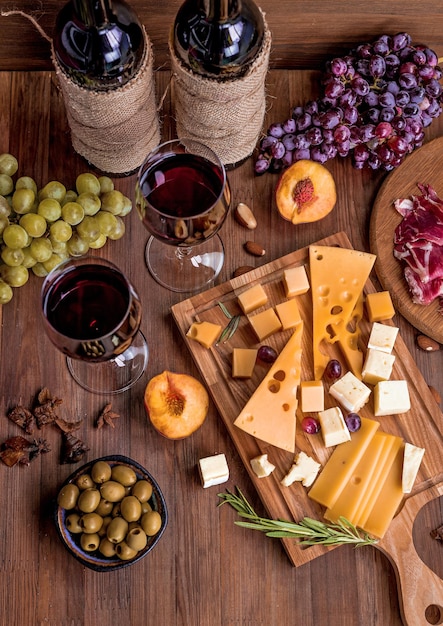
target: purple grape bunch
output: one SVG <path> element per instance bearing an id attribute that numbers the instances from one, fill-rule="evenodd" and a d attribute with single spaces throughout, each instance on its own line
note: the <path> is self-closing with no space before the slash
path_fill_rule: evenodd
<path id="1" fill-rule="evenodd" d="M 350 156 L 355 169 L 371 168 L 389 171 L 400 165 L 406 156 L 423 143 L 425 129 L 442 111 L 442 87 L 439 81 L 442 75 L 435 52 L 424 45 L 412 45 L 410 34 L 398 32 L 395 36 L 383 35 L 371 44 L 361 44 L 347 54 L 328 61 L 321 79 L 322 97 L 293 108 L 291 117 L 284 122 L 271 124 L 259 145 L 255 168 L 256 174 L 281 171 L 302 158 L 324 163 L 337 156 L 345 157 Z"/>

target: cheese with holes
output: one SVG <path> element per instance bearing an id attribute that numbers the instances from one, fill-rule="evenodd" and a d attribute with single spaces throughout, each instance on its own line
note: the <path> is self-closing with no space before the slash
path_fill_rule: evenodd
<path id="1" fill-rule="evenodd" d="M 244 379 L 252 376 L 256 361 L 258 351 L 257 349 L 239 348 L 233 348 L 232 357 L 232 378 L 240 378 Z"/>
<path id="2" fill-rule="evenodd" d="M 295 452 L 297 392 L 300 383 L 302 347 L 303 321 L 297 327 L 264 378 L 234 422 L 236 426 L 249 434 L 270 444 L 290 452 Z"/>
<path id="3" fill-rule="evenodd" d="M 318 417 L 321 427 L 321 431 L 325 447 L 329 447 L 338 445 L 350 440 L 351 438 L 350 433 L 345 423 L 342 411 L 339 407 L 332 407 L 318 413 Z"/>
<path id="4" fill-rule="evenodd" d="M 326 507 L 332 507 L 336 501 L 362 457 L 370 442 L 380 425 L 377 421 L 362 417 L 361 420 L 361 428 L 357 431 L 352 433 L 351 440 L 340 445 L 335 448 L 309 492 L 308 496 Z"/>
<path id="5" fill-rule="evenodd" d="M 405 443 L 402 476 L 402 485 L 403 493 L 410 493 L 414 483 L 425 452 L 425 448 L 420 448 L 407 442 Z"/>
<path id="6" fill-rule="evenodd" d="M 323 381 L 302 381 L 300 387 L 300 403 L 302 412 L 318 412 L 324 410 L 324 402 L 325 398 Z"/>
<path id="7" fill-rule="evenodd" d="M 391 380 L 389 381 L 381 381 L 374 387 L 374 415 L 377 417 L 405 413 L 411 409 L 407 380 Z"/>
<path id="8" fill-rule="evenodd" d="M 263 454 L 258 456 L 251 459 L 250 461 L 251 467 L 254 472 L 258 478 L 268 477 L 275 469 L 275 465 L 269 462 L 267 454 Z"/>
<path id="9" fill-rule="evenodd" d="M 382 291 L 384 292 L 369 293 L 366 297 L 366 307 L 369 321 L 372 323 L 391 319 L 395 316 L 395 311 L 389 291 Z"/>
<path id="10" fill-rule="evenodd" d="M 268 302 L 268 297 L 261 284 L 258 284 L 252 287 L 251 287 L 239 295 L 237 299 L 241 309 L 246 315 L 264 305 Z"/>
<path id="11" fill-rule="evenodd" d="M 285 269 L 283 273 L 283 279 L 286 297 L 291 298 L 295 296 L 305 294 L 309 289 L 310 285 L 305 266 L 299 266 Z"/>
<path id="12" fill-rule="evenodd" d="M 351 372 L 347 372 L 344 376 L 331 385 L 329 392 L 348 412 L 358 412 L 367 402 L 371 393 L 371 390 Z"/>
<path id="13" fill-rule="evenodd" d="M 383 380 L 389 380 L 392 372 L 393 365 L 395 360 L 395 356 L 376 349 L 370 348 L 367 352 L 362 371 L 362 380 L 366 383 L 374 385 Z"/>
<path id="14" fill-rule="evenodd" d="M 331 332 L 339 347 L 345 359 L 347 365 L 350 370 L 357 378 L 361 379 L 363 362 L 364 355 L 359 346 L 361 331 L 359 324 L 363 317 L 364 309 L 364 298 L 362 293 L 358 299 L 355 306 L 350 320 L 347 321 L 341 320 L 331 328 Z"/>
<path id="15" fill-rule="evenodd" d="M 353 313 L 375 261 L 375 255 L 346 248 L 323 246 L 310 246 L 309 251 L 311 288 L 313 309 L 313 334 L 314 378 L 320 379 L 330 358 L 324 346 L 337 341 L 334 331 L 334 326 L 339 324 L 341 332 L 341 341 L 346 343 L 347 339 L 346 335 L 351 332 L 348 328 L 348 324 L 352 318 Z"/>
<path id="16" fill-rule="evenodd" d="M 282 326 L 282 330 L 286 330 L 294 328 L 301 320 L 299 308 L 296 300 L 293 297 L 292 299 L 279 303 L 275 306 L 275 310 L 280 320 Z"/>
<path id="17" fill-rule="evenodd" d="M 281 485 L 288 487 L 295 482 L 301 482 L 306 487 L 310 487 L 316 478 L 320 468 L 322 465 L 302 451 L 300 451 L 296 456 L 294 462 L 286 476 L 281 481 Z"/>
<path id="18" fill-rule="evenodd" d="M 194 322 L 191 326 L 186 334 L 186 336 L 198 342 L 206 348 L 210 348 L 215 342 L 220 335 L 222 329 L 220 325 L 205 321 L 200 322 Z"/>
<path id="19" fill-rule="evenodd" d="M 391 353 L 393 349 L 399 329 L 396 327 L 387 325 L 377 322 L 375 322 L 372 326 L 370 335 L 368 341 L 367 347 L 380 350 L 387 353 Z"/>
<path id="20" fill-rule="evenodd" d="M 272 307 L 261 312 L 248 317 L 249 322 L 257 337 L 259 342 L 260 342 L 281 329 L 282 327 L 280 320 Z"/>

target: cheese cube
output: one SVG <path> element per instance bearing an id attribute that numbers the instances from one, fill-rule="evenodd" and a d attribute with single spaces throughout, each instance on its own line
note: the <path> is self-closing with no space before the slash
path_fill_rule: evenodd
<path id="1" fill-rule="evenodd" d="M 251 287 L 238 296 L 238 302 L 244 314 L 246 315 L 262 306 L 266 304 L 268 300 L 266 293 L 261 285 L 258 284 L 252 287 Z"/>
<path id="2" fill-rule="evenodd" d="M 324 388 L 322 380 L 316 381 L 305 381 L 301 382 L 300 389 L 301 408 L 302 412 L 318 412 L 324 410 Z"/>
<path id="3" fill-rule="evenodd" d="M 191 326 L 186 334 L 186 336 L 198 342 L 206 348 L 210 348 L 215 342 L 219 336 L 221 331 L 221 327 L 220 325 L 205 321 L 200 322 L 194 322 Z"/>
<path id="4" fill-rule="evenodd" d="M 391 353 L 394 346 L 399 329 L 396 327 L 382 324 L 378 322 L 374 322 L 371 331 L 368 342 L 367 347 L 377 349 L 387 353 Z"/>
<path id="5" fill-rule="evenodd" d="M 232 378 L 250 378 L 252 375 L 256 361 L 258 350 L 256 349 L 238 348 L 234 348 L 232 354 Z"/>
<path id="6" fill-rule="evenodd" d="M 275 306 L 275 310 L 279 318 L 282 325 L 282 330 L 287 330 L 293 328 L 300 323 L 301 319 L 299 310 L 298 305 L 295 299 L 291 299 L 280 303 Z"/>
<path id="7" fill-rule="evenodd" d="M 283 275 L 283 279 L 286 296 L 288 298 L 303 294 L 309 290 L 310 286 L 305 266 L 296 267 L 285 269 Z"/>
<path id="8" fill-rule="evenodd" d="M 362 370 L 362 378 L 364 382 L 374 385 L 380 381 L 389 379 L 391 375 L 393 366 L 395 360 L 395 356 L 376 349 L 370 348 L 367 352 L 366 358 Z"/>
<path id="9" fill-rule="evenodd" d="M 281 329 L 281 323 L 273 308 L 268 308 L 260 313 L 247 317 L 257 337 L 260 342 Z"/>
<path id="10" fill-rule="evenodd" d="M 377 384 L 374 389 L 374 414 L 376 417 L 404 413 L 410 410 L 410 400 L 407 381 L 403 380 L 393 380 L 391 381 L 382 381 Z"/>
<path id="11" fill-rule="evenodd" d="M 365 405 L 369 398 L 371 390 L 351 372 L 347 372 L 344 376 L 335 382 L 329 389 L 329 393 L 349 412 L 357 412 Z"/>
<path id="12" fill-rule="evenodd" d="M 405 443 L 402 476 L 402 487 L 403 493 L 410 493 L 414 483 L 423 457 L 425 452 L 425 448 L 420 448 L 407 442 Z"/>
<path id="13" fill-rule="evenodd" d="M 389 291 L 382 291 L 384 292 L 369 293 L 366 297 L 366 306 L 368 317 L 370 322 L 378 322 L 391 319 L 395 315 L 395 311 Z"/>
<path id="14" fill-rule="evenodd" d="M 308 487 L 312 485 L 318 474 L 321 464 L 317 462 L 302 451 L 296 456 L 295 460 L 288 473 L 281 481 L 281 485 L 288 487 L 297 481 L 302 482 L 303 486 Z"/>
<path id="15" fill-rule="evenodd" d="M 347 441 L 351 439 L 350 433 L 346 425 L 341 409 L 338 407 L 333 407 L 317 413 L 321 426 L 321 431 L 325 446 L 328 447 L 334 446 Z"/>
<path id="16" fill-rule="evenodd" d="M 250 460 L 251 467 L 258 478 L 268 477 L 275 469 L 275 465 L 269 462 L 267 454 L 262 454 Z"/>
<path id="17" fill-rule="evenodd" d="M 225 455 L 222 453 L 210 457 L 206 457 L 199 460 L 199 470 L 202 483 L 204 488 L 221 484 L 225 482 L 229 479 L 229 470 Z"/>

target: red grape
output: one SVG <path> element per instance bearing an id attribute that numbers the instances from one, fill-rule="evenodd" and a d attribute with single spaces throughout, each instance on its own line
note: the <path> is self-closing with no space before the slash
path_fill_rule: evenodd
<path id="1" fill-rule="evenodd" d="M 312 417 L 304 417 L 301 423 L 302 430 L 308 434 L 317 434 L 320 430 L 320 424 L 318 420 Z"/>
<path id="2" fill-rule="evenodd" d="M 341 377 L 342 372 L 342 368 L 340 362 L 335 359 L 331 359 L 328 363 L 326 367 L 324 372 L 324 376 L 327 380 L 332 381 L 336 380 Z"/>

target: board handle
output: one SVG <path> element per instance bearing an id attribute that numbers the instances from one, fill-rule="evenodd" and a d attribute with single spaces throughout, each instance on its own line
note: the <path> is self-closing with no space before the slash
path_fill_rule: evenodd
<path id="1" fill-rule="evenodd" d="M 438 576 L 424 563 L 416 552 L 412 536 L 413 525 L 419 511 L 425 505 L 443 494 L 443 482 L 408 498 L 402 509 L 392 522 L 385 536 L 376 546 L 387 556 L 394 568 L 396 576 L 401 615 L 405 626 L 428 626 L 432 624 L 443 624 L 443 580 Z"/>

